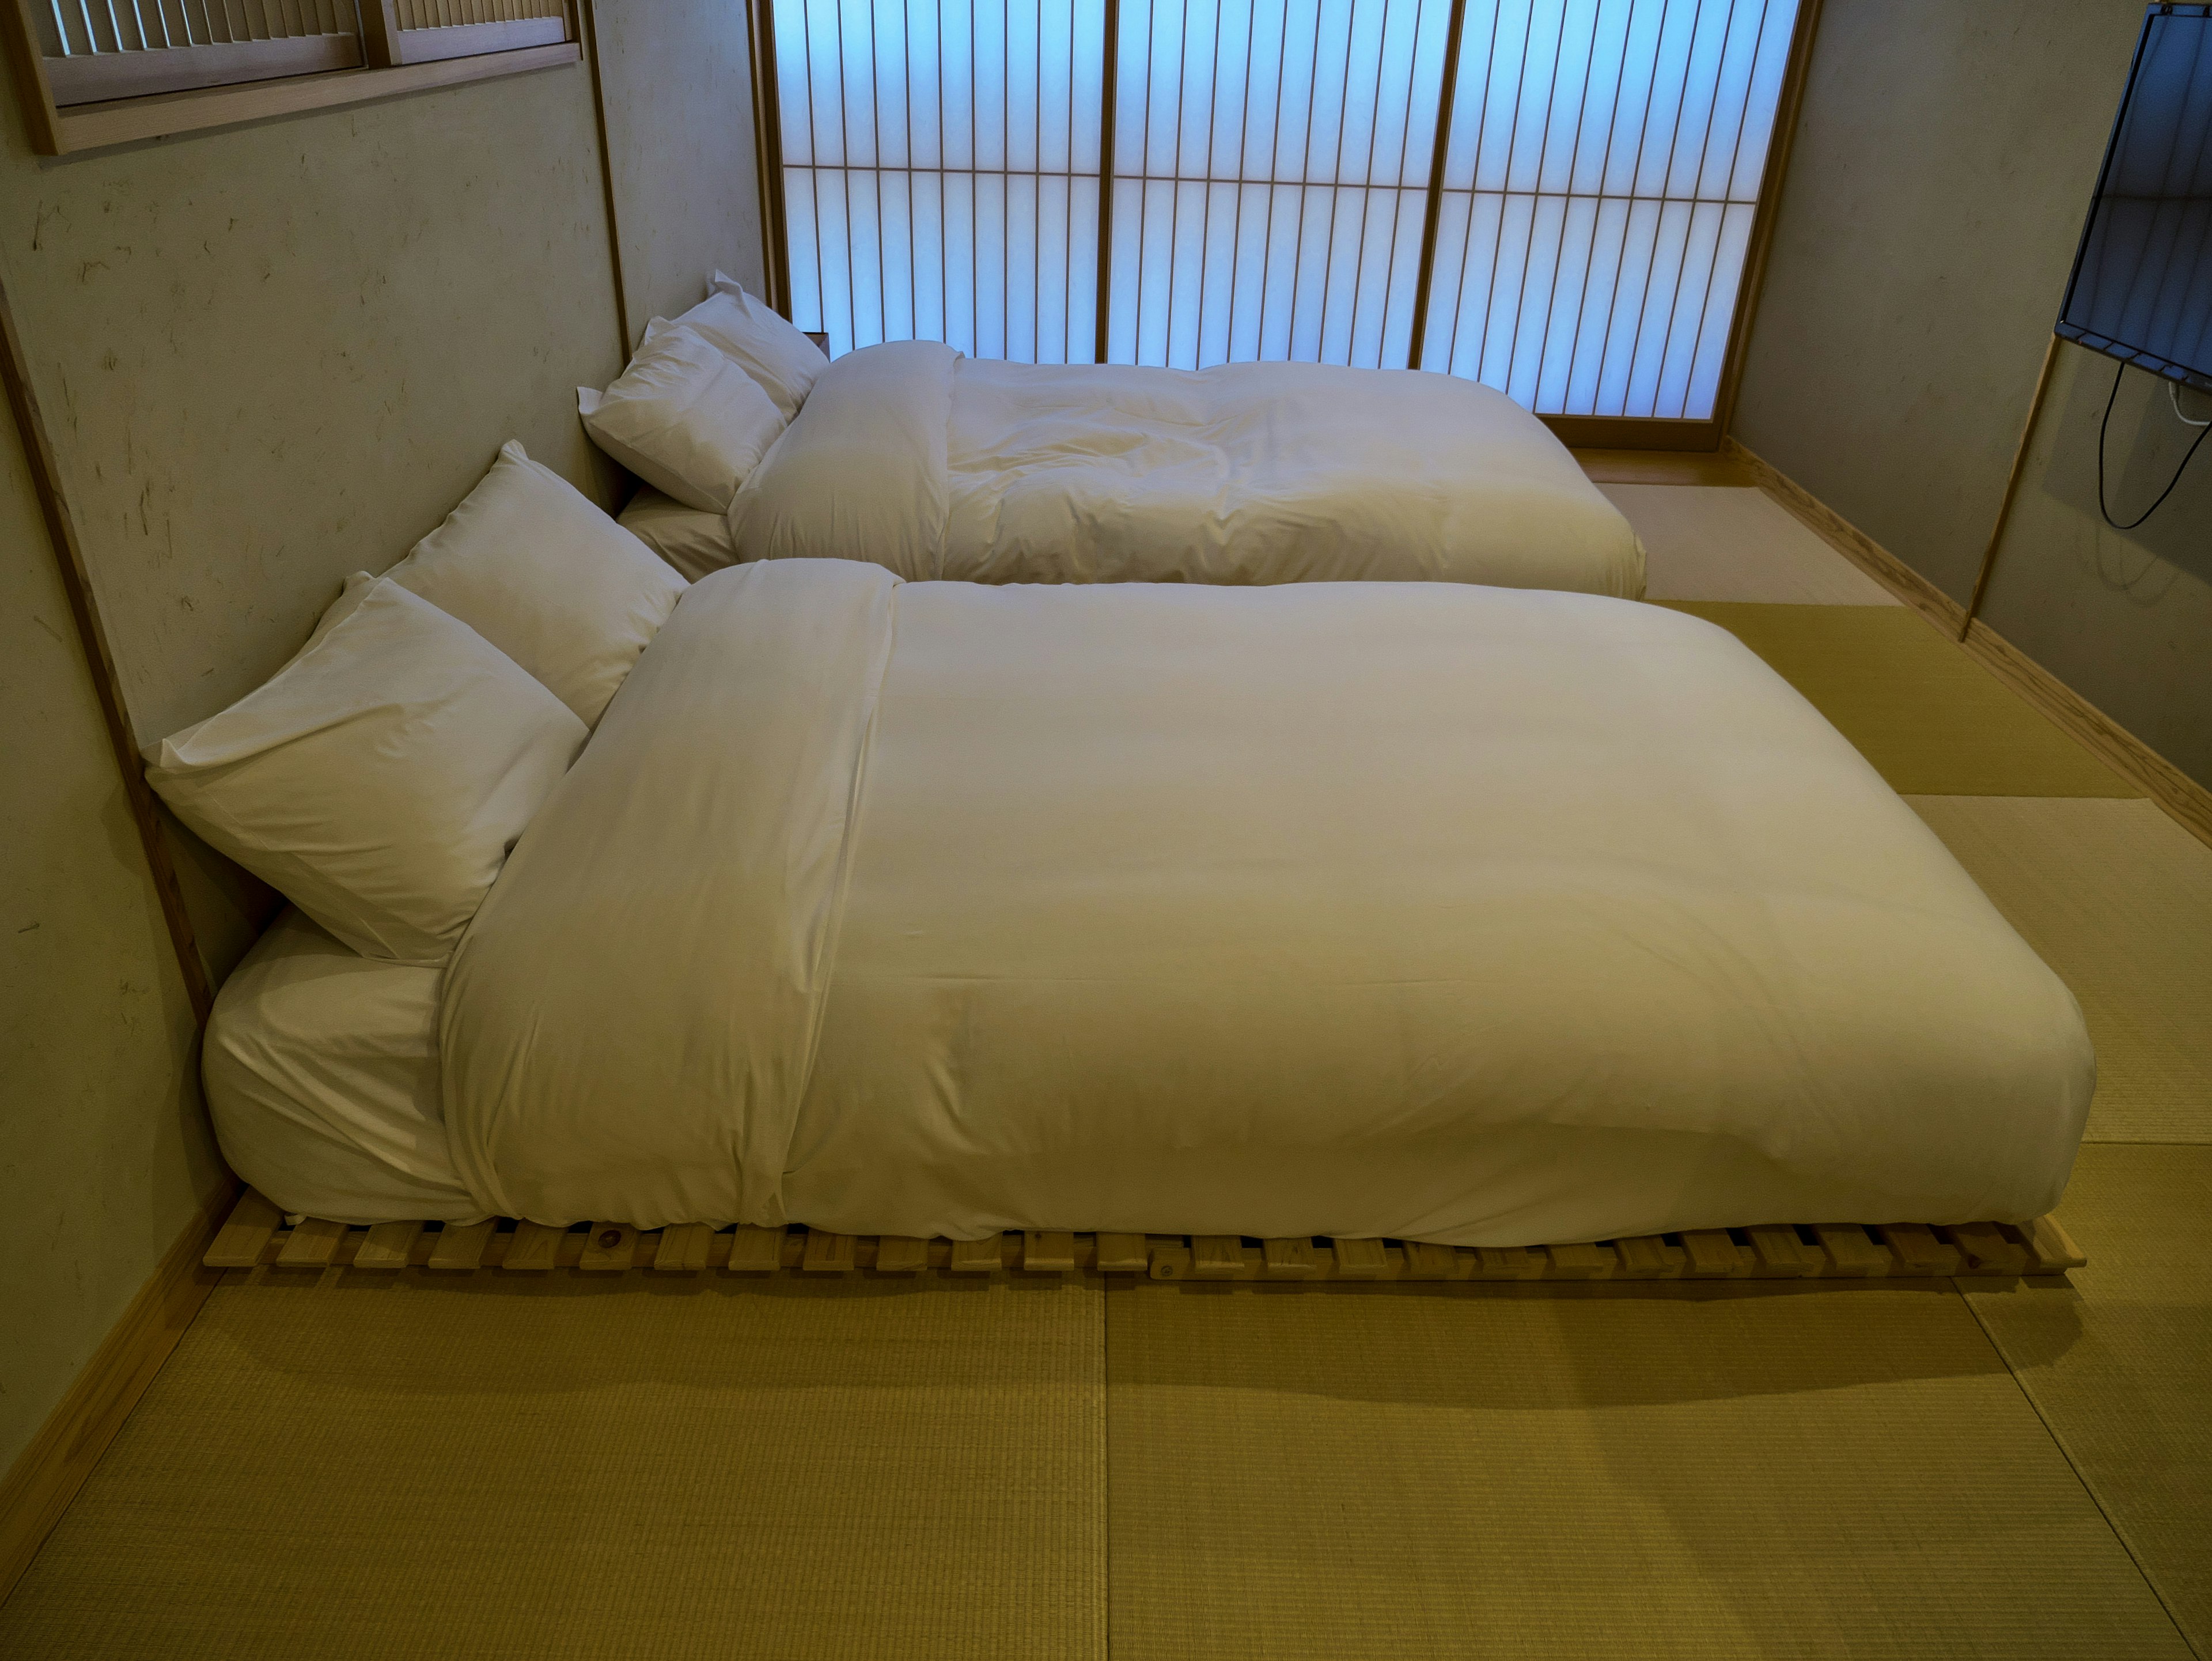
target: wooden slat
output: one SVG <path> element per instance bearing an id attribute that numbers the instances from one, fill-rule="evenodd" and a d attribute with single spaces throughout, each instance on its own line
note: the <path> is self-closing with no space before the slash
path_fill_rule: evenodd
<path id="1" fill-rule="evenodd" d="M 416 1243 L 423 1230 L 421 1222 L 389 1222 L 371 1226 L 356 1249 L 349 1267 L 364 1271 L 395 1271 L 407 1267 Z"/>
<path id="2" fill-rule="evenodd" d="M 203 1257 L 204 1265 L 214 1269 L 249 1269 L 258 1263 L 264 1248 L 282 1220 L 282 1212 L 256 1189 L 247 1189 L 238 1201 Z"/>
<path id="3" fill-rule="evenodd" d="M 1776 1226 L 1756 1226 L 1747 1229 L 1757 1262 L 1756 1271 L 1762 1278 L 1792 1278 L 1818 1272 L 1826 1261 L 1806 1250 L 1794 1229 Z"/>
<path id="4" fill-rule="evenodd" d="M 1619 1274 L 1624 1278 L 1651 1279 L 1676 1277 L 1683 1274 L 1687 1256 L 1681 1247 L 1671 1245 L 1661 1236 L 1625 1238 L 1613 1243 L 1620 1264 Z"/>
<path id="5" fill-rule="evenodd" d="M 2004 1235 L 1993 1224 L 1978 1223 L 1952 1226 L 1941 1231 L 1964 1255 L 1966 1262 L 1960 1272 L 1989 1275 L 2019 1275 L 2028 1268 L 2029 1256 L 2023 1245 Z"/>
<path id="6" fill-rule="evenodd" d="M 529 1272 L 548 1272 L 558 1265 L 562 1242 L 568 1232 L 566 1229 L 521 1220 L 510 1238 L 501 1266 L 503 1269 Z"/>
<path id="7" fill-rule="evenodd" d="M 1194 1278 L 1209 1279 L 1234 1278 L 1241 1275 L 1244 1266 L 1241 1238 L 1235 1235 L 1203 1235 L 1191 1237 L 1192 1263 L 1191 1273 Z"/>
<path id="8" fill-rule="evenodd" d="M 983 1274 L 998 1272 L 1004 1268 L 1002 1236 L 994 1234 L 980 1240 L 953 1242 L 949 1267 L 951 1272 L 957 1274 Z"/>
<path id="9" fill-rule="evenodd" d="M 586 1237 L 586 1244 L 578 1267 L 586 1272 L 607 1273 L 625 1271 L 633 1266 L 639 1232 L 630 1225 L 608 1220 L 593 1221 Z"/>
<path id="10" fill-rule="evenodd" d="M 1737 1275 L 1747 1267 L 1734 1240 L 1725 1230 L 1684 1231 L 1681 1237 L 1688 1258 L 1684 1273 L 1692 1277 L 1707 1277 Z"/>
<path id="11" fill-rule="evenodd" d="M 2024 1225 L 1809 1225 L 1817 1246 L 1785 1225 L 1747 1227 L 1747 1249 L 1724 1230 L 1686 1231 L 1678 1247 L 1662 1237 L 1462 1251 L 1437 1243 L 1337 1238 L 1326 1254 L 1309 1238 L 1269 1238 L 1255 1250 L 1234 1235 L 1166 1237 L 1030 1230 L 1018 1237 L 1018 1263 L 1025 1272 L 1147 1271 L 1158 1279 L 1533 1280 L 1913 1275 L 2053 1274 L 2085 1265 L 2087 1257 L 2054 1220 L 2043 1217 Z M 353 1268 L 388 1272 L 413 1263 L 450 1271 L 495 1267 L 542 1271 L 562 1265 L 615 1273 L 644 1262 L 665 1273 L 696 1273 L 710 1266 L 756 1274 L 796 1267 L 812 1273 L 844 1273 L 865 1266 L 893 1274 L 918 1274 L 934 1263 L 957 1274 L 994 1273 L 1008 1264 L 1006 1235 L 965 1242 L 744 1227 L 722 1235 L 708 1224 L 678 1225 L 650 1232 L 606 1221 L 579 1232 L 523 1221 L 505 1235 L 490 1221 L 430 1233 L 422 1223 L 386 1223 L 356 1233 L 341 1224 L 311 1219 L 288 1231 L 272 1202 L 248 1190 L 204 1256 L 208 1267 Z"/>
<path id="12" fill-rule="evenodd" d="M 1616 1272 L 1620 1260 L 1610 1245 L 1584 1243 L 1553 1245 L 1547 1249 L 1552 1275 L 1562 1279 L 1597 1279 L 1612 1277 Z"/>
<path id="13" fill-rule="evenodd" d="M 1339 1237 L 1333 1241 L 1336 1278 L 1352 1280 L 1369 1280 L 1383 1278 L 1389 1272 L 1388 1253 L 1384 1241 L 1379 1238 L 1348 1238 Z"/>
<path id="14" fill-rule="evenodd" d="M 696 1273 L 707 1266 L 708 1250 L 715 1231 L 705 1223 L 671 1226 L 663 1229 L 650 1266 L 657 1271 L 665 1273 Z"/>
<path id="15" fill-rule="evenodd" d="M 475 1224 L 459 1226 L 449 1225 L 434 1238 L 427 1267 L 441 1270 L 473 1270 L 478 1267 L 487 1245 L 497 1226 L 494 1219 Z"/>
<path id="16" fill-rule="evenodd" d="M 1071 1273 L 1076 1266 L 1074 1234 L 1067 1231 L 1029 1231 L 1023 1235 L 1022 1269 L 1035 1273 Z"/>
<path id="17" fill-rule="evenodd" d="M 2048 1215 L 2021 1226 L 2021 1232 L 2031 1253 L 2035 1272 L 2055 1273 L 2086 1266 L 2087 1257 L 2062 1226 Z"/>
<path id="18" fill-rule="evenodd" d="M 1407 1241 L 1404 1245 L 1405 1256 L 1403 1278 L 1419 1281 L 1436 1281 L 1459 1278 L 1462 1271 L 1456 1253 L 1451 1246 L 1431 1242 Z"/>
<path id="19" fill-rule="evenodd" d="M 306 1218 L 291 1230 L 276 1259 L 278 1266 L 288 1269 L 322 1269 L 328 1266 L 338 1244 L 347 1232 L 347 1225 L 320 1219 Z"/>
<path id="20" fill-rule="evenodd" d="M 1826 1273 L 1844 1276 L 1880 1276 L 1887 1275 L 1892 1262 L 1890 1254 L 1859 1226 L 1845 1225 L 1815 1225 L 1813 1230 L 1826 1258 Z"/>
<path id="21" fill-rule="evenodd" d="M 1266 1238 L 1261 1248 L 1266 1274 L 1273 1278 L 1294 1279 L 1307 1278 L 1321 1274 L 1324 1266 L 1311 1238 Z"/>
<path id="22" fill-rule="evenodd" d="M 1526 1280 L 1541 1277 L 1547 1264 L 1540 1250 L 1524 1247 L 1484 1247 L 1477 1249 L 1474 1276 L 1486 1280 Z"/>
<path id="23" fill-rule="evenodd" d="M 754 1274 L 775 1272 L 782 1267 L 782 1250 L 785 1230 L 744 1226 L 734 1229 L 726 1268 L 730 1272 Z"/>
<path id="24" fill-rule="evenodd" d="M 916 1274 L 928 1268 L 929 1242 L 922 1238 L 887 1235 L 879 1238 L 873 1267 L 878 1272 L 890 1274 Z"/>
<path id="25" fill-rule="evenodd" d="M 1140 1234 L 1121 1232 L 1099 1233 L 1096 1238 L 1096 1267 L 1103 1273 L 1144 1273 L 1149 1269 L 1150 1253 L 1145 1237 Z"/>
<path id="26" fill-rule="evenodd" d="M 1963 1260 L 1956 1248 L 1937 1239 L 1926 1226 L 1914 1224 L 1876 1225 L 1871 1231 L 1893 1251 L 1899 1268 L 1893 1272 L 1917 1276 L 1948 1276 L 1959 1271 Z"/>

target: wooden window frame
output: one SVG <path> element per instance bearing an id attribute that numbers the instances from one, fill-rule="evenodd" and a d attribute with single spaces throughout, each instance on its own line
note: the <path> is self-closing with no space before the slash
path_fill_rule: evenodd
<path id="1" fill-rule="evenodd" d="M 41 0 L 0 0 L 0 27 L 17 77 L 31 144 L 38 154 L 54 156 L 352 104 L 478 80 L 576 64 L 583 59 L 580 0 L 565 0 L 560 16 L 412 28 L 402 28 L 396 0 L 360 0 L 361 31 L 192 46 L 189 65 L 133 51 L 76 59 L 49 58 L 41 47 L 33 10 Z M 116 95 L 82 102 L 87 94 L 112 91 Z"/>

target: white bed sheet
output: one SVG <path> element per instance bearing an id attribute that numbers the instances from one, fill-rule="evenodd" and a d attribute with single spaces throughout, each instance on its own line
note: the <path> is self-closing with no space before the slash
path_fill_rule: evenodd
<path id="1" fill-rule="evenodd" d="M 365 958 L 333 939 L 295 909 L 286 909 L 223 983 L 205 1035 L 202 1071 L 213 1122 L 227 1159 L 237 1173 L 286 1211 L 355 1224 L 416 1220 L 470 1222 L 490 1214 L 459 1179 L 447 1150 L 438 1057 L 438 1008 L 443 970 Z"/>
<path id="2" fill-rule="evenodd" d="M 1006 1227 L 1396 1236 L 1505 1245 L 1774 1221 L 2019 1220 L 2047 1210 L 2063 1190 L 2094 1086 L 2094 1061 L 2075 1001 L 1912 812 L 1802 699 L 1724 631 L 1658 607 L 1478 587 L 903 585 L 872 566 L 832 561 L 740 566 L 691 588 L 586 751 L 520 843 L 451 966 L 441 1024 L 454 1164 L 485 1208 L 544 1220 L 805 1222 L 847 1232 L 973 1237 Z"/>
<path id="3" fill-rule="evenodd" d="M 736 550 L 730 535 L 726 514 L 692 508 L 651 486 L 641 486 L 617 518 L 621 524 L 679 574 L 693 581 L 736 562 Z"/>
<path id="4" fill-rule="evenodd" d="M 1195 372 L 1144 367 L 1030 365 L 969 360 L 935 343 L 901 341 L 848 354 L 823 372 L 801 411 L 731 504 L 730 537 L 741 558 L 834 557 L 872 561 L 905 577 L 995 582 L 1180 581 L 1224 585 L 1358 580 L 1457 581 L 1637 597 L 1644 587 L 1644 556 L 1632 528 L 1543 424 L 1494 389 L 1445 375 L 1282 362 L 1225 365 Z"/>

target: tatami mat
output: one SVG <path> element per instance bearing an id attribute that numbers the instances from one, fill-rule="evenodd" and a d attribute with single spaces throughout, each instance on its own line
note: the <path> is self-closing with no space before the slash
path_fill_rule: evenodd
<path id="1" fill-rule="evenodd" d="M 673 1289 L 638 1272 L 606 1283 L 561 1274 L 531 1289 L 505 1282 L 295 1289 L 219 1288 L 0 1615 L 0 1655 L 175 1659 L 610 1657 L 1097 1658 L 1103 1643 L 1103 1294 L 1095 1286 L 697 1281 Z"/>
<path id="2" fill-rule="evenodd" d="M 1906 607 L 1662 601 L 1729 629 L 1798 689 L 1902 794 L 2132 797 L 2142 794 Z"/>
<path id="3" fill-rule="evenodd" d="M 2212 1252 L 2204 1223 L 2212 1214 L 2212 1148 L 2165 1147 L 2085 1147 L 2059 1216 L 2089 1255 L 2088 1266 L 2069 1275 L 2069 1285 L 2022 1286 L 1971 1293 L 1972 1305 L 2200 1654 L 2212 1655 Z"/>
<path id="4" fill-rule="evenodd" d="M 1629 520 L 1646 548 L 1649 599 L 1894 606 L 1900 601 L 1764 492 L 1753 489 L 1606 483 L 1601 487 Z"/>
<path id="5" fill-rule="evenodd" d="M 2098 1056 L 2098 1088 L 2087 1134 L 2091 1141 L 2212 1143 L 2212 851 L 2148 801 L 1915 795 L 1910 800 L 2009 921 L 2070 987 L 2082 1007 Z"/>
<path id="6" fill-rule="evenodd" d="M 1108 1293 L 1115 1658 L 1583 1658 L 2185 1656 L 2179 1634 L 1959 1297 L 1948 1290 L 1607 1289 L 1585 1297 L 1407 1288 L 1279 1292 L 1147 1284 Z"/>

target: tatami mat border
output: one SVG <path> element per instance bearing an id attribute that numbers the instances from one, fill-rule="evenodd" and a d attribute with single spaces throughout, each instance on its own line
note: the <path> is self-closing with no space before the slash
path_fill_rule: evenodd
<path id="1" fill-rule="evenodd" d="M 1474 1249 L 1413 1241 L 1019 1232 L 969 1242 L 746 1227 L 718 1230 L 700 1223 L 645 1231 L 603 1221 L 563 1228 L 501 1220 L 456 1226 L 399 1221 L 363 1228 L 307 1218 L 288 1228 L 274 1203 L 249 1189 L 204 1258 L 210 1268 L 374 1273 L 401 1270 L 618 1273 L 637 1268 L 672 1275 L 723 1274 L 1096 1274 L 1146 1275 L 1156 1280 L 1418 1281 L 1850 1278 L 2051 1274 L 2085 1265 L 2086 1257 L 2051 1218 L 2026 1224 L 1778 1226 L 1688 1232 L 1587 1244 Z"/>

